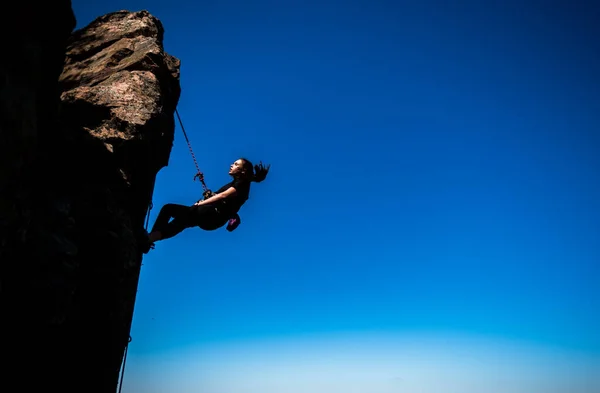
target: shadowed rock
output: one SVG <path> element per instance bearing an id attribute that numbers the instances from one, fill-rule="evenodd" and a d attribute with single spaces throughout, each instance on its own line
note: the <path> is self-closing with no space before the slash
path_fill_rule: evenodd
<path id="1" fill-rule="evenodd" d="M 115 392 L 124 349 L 128 339 L 141 261 L 136 238 L 143 226 L 157 171 L 168 164 L 174 133 L 173 113 L 179 98 L 179 61 L 165 52 L 163 46 L 163 28 L 160 21 L 145 11 L 135 12 L 120 11 L 100 17 L 81 30 L 72 32 L 75 23 L 69 1 L 60 1 L 50 6 L 18 4 L 16 13 L 2 13 L 3 33 L 12 37 L 4 52 L 12 54 L 12 61 L 3 61 L 0 69 L 2 126 L 0 136 L 0 300 L 2 320 L 1 351 L 5 366 L 0 389 L 10 391 L 56 390 L 62 392 Z"/>

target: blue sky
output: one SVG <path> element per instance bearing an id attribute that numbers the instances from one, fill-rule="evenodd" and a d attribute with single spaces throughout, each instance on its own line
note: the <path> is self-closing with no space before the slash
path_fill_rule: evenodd
<path id="1" fill-rule="evenodd" d="M 201 1 L 107 0 L 102 2 L 72 1 L 79 28 L 102 14 L 118 10 L 147 10 L 164 22 L 166 51 L 180 59 L 182 94 L 178 108 L 210 188 L 216 189 L 228 181 L 227 166 L 240 156 L 273 164 L 267 181 L 253 186 L 251 197 L 241 212 L 242 224 L 235 232 L 190 230 L 159 244 L 144 258 L 123 392 L 204 392 L 208 393 L 461 392 L 600 392 L 600 348 L 600 185 L 600 79 L 599 6 L 564 2 L 468 1 Z M 183 135 L 178 128 L 169 166 L 158 174 L 151 220 L 165 202 L 192 204 L 202 192 Z"/>

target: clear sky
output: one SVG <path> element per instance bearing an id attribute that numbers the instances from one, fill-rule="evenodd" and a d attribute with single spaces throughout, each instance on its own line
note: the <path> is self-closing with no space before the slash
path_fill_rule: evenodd
<path id="1" fill-rule="evenodd" d="M 181 60 L 182 97 L 178 108 L 210 188 L 216 189 L 228 181 L 228 165 L 240 156 L 273 164 L 266 182 L 253 185 L 251 198 L 241 210 L 242 224 L 235 232 L 190 230 L 160 244 L 144 258 L 123 392 L 309 393 L 588 393 L 600 391 L 600 32 L 598 3 L 557 1 L 262 1 L 73 0 L 79 28 L 102 14 L 123 9 L 150 11 L 165 24 L 165 50 Z M 191 204 L 200 197 L 201 185 L 191 180 L 196 171 L 179 127 L 169 165 L 158 175 L 151 221 L 165 202 Z"/>

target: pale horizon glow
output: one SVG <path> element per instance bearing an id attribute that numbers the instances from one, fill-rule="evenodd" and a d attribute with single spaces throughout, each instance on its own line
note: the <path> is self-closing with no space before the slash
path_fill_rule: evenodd
<path id="1" fill-rule="evenodd" d="M 154 393 L 172 391 L 182 393 L 363 393 L 574 393 L 600 393 L 600 359 L 582 353 L 504 340 L 454 334 L 398 334 L 363 334 L 333 335 L 208 345 L 160 354 L 133 357 L 127 372 L 122 392 Z"/>

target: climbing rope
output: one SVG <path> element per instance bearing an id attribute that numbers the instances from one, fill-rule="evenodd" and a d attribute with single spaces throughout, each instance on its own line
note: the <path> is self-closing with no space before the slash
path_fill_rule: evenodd
<path id="1" fill-rule="evenodd" d="M 120 380 L 118 386 L 118 393 L 121 393 L 127 357 L 129 343 L 133 340 L 130 334 L 128 340 L 128 341 L 125 347 L 123 360 L 120 374 Z M 150 192 L 150 196 L 146 215 L 145 222 L 145 227 L 146 233 L 148 230 L 149 223 L 151 211 L 153 207 L 153 195 L 154 187 L 152 187 Z M 151 154 L 150 149 L 148 149 L 148 163 L 149 165 Z"/>
<path id="2" fill-rule="evenodd" d="M 122 366 L 120 379 L 118 393 L 121 393 L 122 386 L 125 369 L 126 362 L 127 358 L 128 346 L 131 341 L 132 341 L 132 337 L 130 336 L 129 335 L 128 341 L 125 347 L 124 357 Z"/>
<path id="3" fill-rule="evenodd" d="M 203 195 L 205 199 L 209 198 L 210 196 L 214 195 L 212 191 L 205 185 L 204 175 L 200 169 L 194 153 L 190 142 L 184 127 L 183 123 L 179 114 L 177 108 L 174 109 L 176 114 L 181 128 L 187 144 L 191 155 L 195 165 L 197 172 L 194 176 L 194 182 L 197 177 L 199 179 L 202 185 L 203 189 Z"/>
<path id="4" fill-rule="evenodd" d="M 145 230 L 148 231 L 149 222 L 150 216 L 151 211 L 153 207 L 153 205 L 152 196 L 151 199 L 148 205 L 147 213 L 146 215 Z"/>
<path id="5" fill-rule="evenodd" d="M 129 335 L 128 341 L 125 347 L 124 354 L 121 371 L 118 393 L 121 393 L 126 363 L 128 350 L 128 346 L 132 339 L 131 335 Z M 145 227 L 146 233 L 148 230 L 148 228 L 151 211 L 153 207 L 153 190 L 151 193 L 146 216 Z"/>

